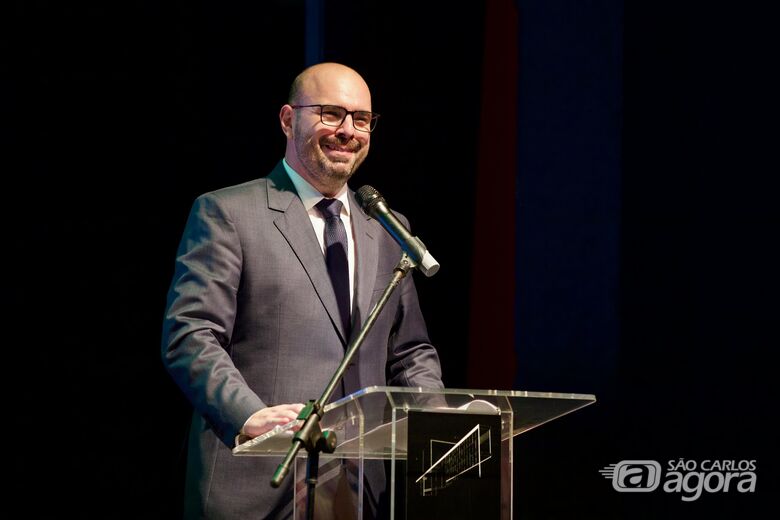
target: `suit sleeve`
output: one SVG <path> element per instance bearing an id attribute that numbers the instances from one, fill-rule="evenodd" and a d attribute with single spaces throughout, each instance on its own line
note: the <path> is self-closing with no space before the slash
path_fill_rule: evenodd
<path id="1" fill-rule="evenodd" d="M 401 291 L 400 301 L 396 313 L 394 325 L 388 341 L 388 384 L 392 386 L 405 386 L 437 389 L 444 388 L 438 352 L 430 342 L 425 322 L 420 307 L 412 272 L 408 273 L 397 290 Z M 402 214 L 396 214 L 409 229 L 408 221 Z"/>
<path id="2" fill-rule="evenodd" d="M 226 445 L 232 446 L 236 435 L 249 416 L 266 405 L 248 386 L 228 354 L 237 308 L 237 293 L 241 277 L 242 253 L 240 240 L 235 226 L 215 194 L 207 194 L 198 198 L 193 205 L 178 249 L 174 275 L 168 295 L 163 327 L 162 356 L 165 367 L 189 400 L 196 411 L 202 415 Z"/>

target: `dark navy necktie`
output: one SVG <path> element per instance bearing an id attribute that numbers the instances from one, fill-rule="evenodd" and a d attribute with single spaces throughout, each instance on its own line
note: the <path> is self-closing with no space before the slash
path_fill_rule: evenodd
<path id="1" fill-rule="evenodd" d="M 340 216 L 343 204 L 339 200 L 324 198 L 315 206 L 325 219 L 324 237 L 325 241 L 325 256 L 327 268 L 331 279 L 345 332 L 348 338 L 350 333 L 351 314 L 350 309 L 350 291 L 347 232 Z"/>

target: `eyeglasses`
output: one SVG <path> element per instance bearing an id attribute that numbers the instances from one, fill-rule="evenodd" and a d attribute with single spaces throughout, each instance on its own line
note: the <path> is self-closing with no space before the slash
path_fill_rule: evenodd
<path id="1" fill-rule="evenodd" d="M 352 115 L 354 129 L 365 132 L 371 132 L 375 129 L 379 114 L 368 111 L 349 111 L 343 107 L 332 105 L 312 104 L 314 105 L 290 105 L 293 109 L 304 108 L 319 108 L 321 121 L 325 126 L 338 127 L 344 123 L 347 115 Z"/>

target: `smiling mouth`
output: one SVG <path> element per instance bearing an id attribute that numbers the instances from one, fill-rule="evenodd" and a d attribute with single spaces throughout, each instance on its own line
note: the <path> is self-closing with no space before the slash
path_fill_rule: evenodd
<path id="1" fill-rule="evenodd" d="M 356 153 L 361 147 L 360 143 L 356 140 L 352 139 L 343 139 L 331 136 L 321 140 L 321 147 L 330 151 L 346 154 Z"/>
<path id="2" fill-rule="evenodd" d="M 354 147 L 337 145 L 330 144 L 326 143 L 323 147 L 331 151 L 342 153 L 355 153 Z"/>

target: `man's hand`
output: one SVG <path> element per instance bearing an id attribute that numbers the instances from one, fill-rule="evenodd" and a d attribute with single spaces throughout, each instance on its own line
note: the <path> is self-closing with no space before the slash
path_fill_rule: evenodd
<path id="1" fill-rule="evenodd" d="M 246 422 L 241 431 L 241 435 L 246 437 L 253 438 L 268 432 L 276 426 L 286 424 L 296 419 L 298 415 L 305 405 L 297 402 L 297 404 L 285 404 L 268 407 L 258 411 L 251 416 Z"/>

